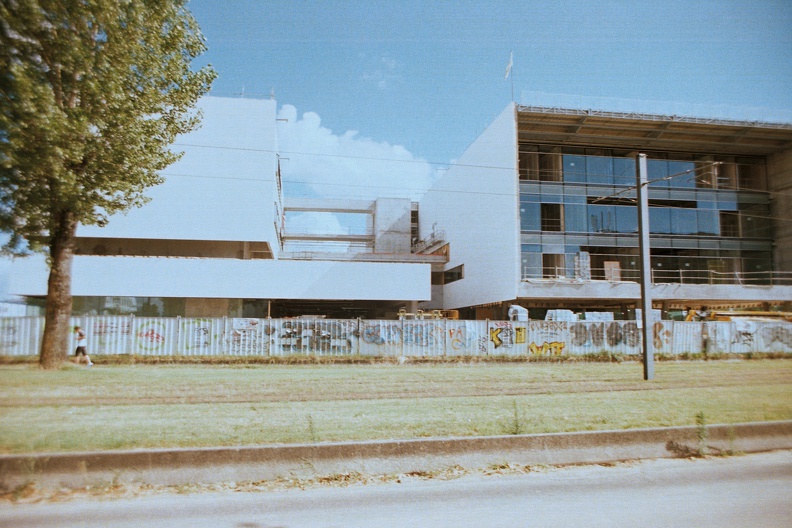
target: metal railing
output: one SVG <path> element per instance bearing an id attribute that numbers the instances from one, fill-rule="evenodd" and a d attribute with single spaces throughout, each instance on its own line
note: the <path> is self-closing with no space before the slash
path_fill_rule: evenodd
<path id="1" fill-rule="evenodd" d="M 770 286 L 787 286 L 792 285 L 792 272 L 772 271 L 746 272 L 722 272 L 711 270 L 664 270 L 652 269 L 652 282 L 658 284 L 712 284 Z"/>
<path id="2" fill-rule="evenodd" d="M 792 272 L 778 271 L 743 272 L 720 272 L 712 270 L 666 270 L 652 269 L 652 283 L 657 284 L 695 284 L 718 285 L 771 286 L 792 286 Z M 596 281 L 615 282 L 640 282 L 640 270 L 629 268 L 616 269 L 610 268 L 588 268 L 585 273 L 564 267 L 537 267 L 525 266 L 522 270 L 522 281 L 575 282 L 592 282 Z"/>
<path id="3" fill-rule="evenodd" d="M 591 268 L 583 270 L 578 270 L 572 269 L 562 266 L 544 266 L 540 267 L 524 266 L 522 270 L 522 281 L 579 282 L 591 282 L 595 281 L 618 282 L 638 282 L 640 277 L 639 270 L 635 269 Z"/>

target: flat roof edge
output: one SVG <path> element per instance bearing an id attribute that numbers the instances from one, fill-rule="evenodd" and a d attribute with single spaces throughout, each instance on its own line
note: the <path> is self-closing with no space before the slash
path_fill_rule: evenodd
<path id="1" fill-rule="evenodd" d="M 749 127 L 771 129 L 792 130 L 792 123 L 736 120 L 713 118 L 658 114 L 634 112 L 624 112 L 589 109 L 578 109 L 553 106 L 517 105 L 517 112 L 548 114 L 555 115 L 591 116 L 630 120 L 673 122 L 741 127 Z"/>

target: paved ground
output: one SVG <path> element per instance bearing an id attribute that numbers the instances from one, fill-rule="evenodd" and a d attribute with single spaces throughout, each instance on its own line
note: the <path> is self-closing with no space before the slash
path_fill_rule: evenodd
<path id="1" fill-rule="evenodd" d="M 503 476 L 466 476 L 451 480 L 421 480 L 405 476 L 382 484 L 257 493 L 222 492 L 187 495 L 175 494 L 109 501 L 81 500 L 62 504 L 0 505 L 0 525 L 24 527 L 51 526 L 122 527 L 126 526 L 217 527 L 400 527 L 411 526 L 496 527 L 537 526 L 640 527 L 693 526 L 701 528 L 729 526 L 754 527 L 792 526 L 792 450 L 749 455 L 700 459 L 668 459 L 600 466 L 581 466 L 533 471 L 526 474 Z"/>

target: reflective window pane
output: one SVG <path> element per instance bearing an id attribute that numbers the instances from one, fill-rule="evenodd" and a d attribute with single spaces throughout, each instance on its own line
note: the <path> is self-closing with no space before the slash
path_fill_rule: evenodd
<path id="1" fill-rule="evenodd" d="M 695 164 L 692 162 L 670 161 L 668 163 L 668 170 L 669 176 L 678 175 L 669 179 L 669 186 L 675 188 L 696 188 L 695 173 Z"/>
<path id="2" fill-rule="evenodd" d="M 630 158 L 613 158 L 613 171 L 614 183 L 618 185 L 635 185 L 636 179 L 635 160 Z"/>
<path id="3" fill-rule="evenodd" d="M 670 210 L 666 208 L 653 207 L 649 209 L 650 223 L 650 233 L 667 234 L 671 233 L 671 229 Z"/>
<path id="4" fill-rule="evenodd" d="M 615 206 L 616 220 L 616 231 L 620 233 L 638 233 L 637 208 L 628 206 Z"/>
<path id="5" fill-rule="evenodd" d="M 564 208 L 565 224 L 566 231 L 573 232 L 588 232 L 587 219 L 587 206 L 578 204 L 565 204 Z"/>
<path id="6" fill-rule="evenodd" d="M 698 234 L 703 235 L 719 235 L 719 221 L 718 223 L 719 216 L 718 212 L 713 210 L 699 210 L 697 214 L 698 216 Z"/>
<path id="7" fill-rule="evenodd" d="M 648 186 L 658 188 L 668 188 L 668 181 L 663 179 L 668 176 L 668 163 L 664 160 L 655 160 L 649 159 L 647 163 L 648 180 L 651 182 Z"/>
<path id="8" fill-rule="evenodd" d="M 672 209 L 670 214 L 671 218 L 671 231 L 673 234 L 686 235 L 691 235 L 696 234 L 698 230 L 697 221 L 697 211 L 693 209 Z"/>
<path id="9" fill-rule="evenodd" d="M 520 203 L 520 211 L 521 231 L 540 231 L 540 207 L 538 195 L 522 195 Z"/>
<path id="10" fill-rule="evenodd" d="M 592 205 L 588 205 L 589 225 L 589 231 L 596 233 L 610 233 L 616 231 L 614 206 Z"/>
<path id="11" fill-rule="evenodd" d="M 563 155 L 563 162 L 564 182 L 586 182 L 586 159 L 584 156 L 572 155 Z"/>
<path id="12" fill-rule="evenodd" d="M 613 184 L 612 163 L 611 157 L 588 156 L 586 160 L 586 173 L 588 183 L 599 184 Z"/>

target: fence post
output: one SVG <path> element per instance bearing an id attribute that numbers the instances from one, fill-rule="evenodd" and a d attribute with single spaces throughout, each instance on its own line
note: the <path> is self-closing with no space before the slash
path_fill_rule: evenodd
<path id="1" fill-rule="evenodd" d="M 484 320 L 486 321 L 485 322 L 486 354 L 488 357 L 490 354 L 490 337 L 491 333 L 490 328 L 490 322 L 488 318 Z"/>
<path id="2" fill-rule="evenodd" d="M 354 332 L 356 335 L 356 339 L 352 341 L 356 348 L 355 355 L 360 356 L 361 354 L 361 341 L 363 337 L 363 332 L 361 326 L 361 319 L 359 316 L 356 321 L 357 321 L 357 326 Z"/>
<path id="3" fill-rule="evenodd" d="M 132 348 L 132 343 L 134 342 L 135 334 L 135 315 L 130 313 L 129 317 L 130 321 L 129 322 L 129 331 L 127 335 L 125 351 L 126 354 L 131 354 Z"/>
<path id="4" fill-rule="evenodd" d="M 448 319 L 446 318 L 443 323 L 443 341 L 442 345 L 443 357 L 447 356 L 448 336 L 449 338 L 448 331 Z"/>
<path id="5" fill-rule="evenodd" d="M 176 345 L 174 350 L 181 355 L 181 346 L 180 348 L 181 340 L 180 342 L 181 336 L 181 316 L 176 316 L 175 340 Z"/>
<path id="6" fill-rule="evenodd" d="M 230 347 L 227 338 L 227 316 L 223 316 L 222 320 L 223 320 L 221 337 L 222 347 L 221 349 L 224 355 L 230 355 Z"/>
<path id="7" fill-rule="evenodd" d="M 401 329 L 400 336 L 401 334 L 401 341 L 400 345 L 401 349 L 401 358 L 405 357 L 405 349 L 404 328 L 404 319 L 403 317 L 400 321 Z"/>

